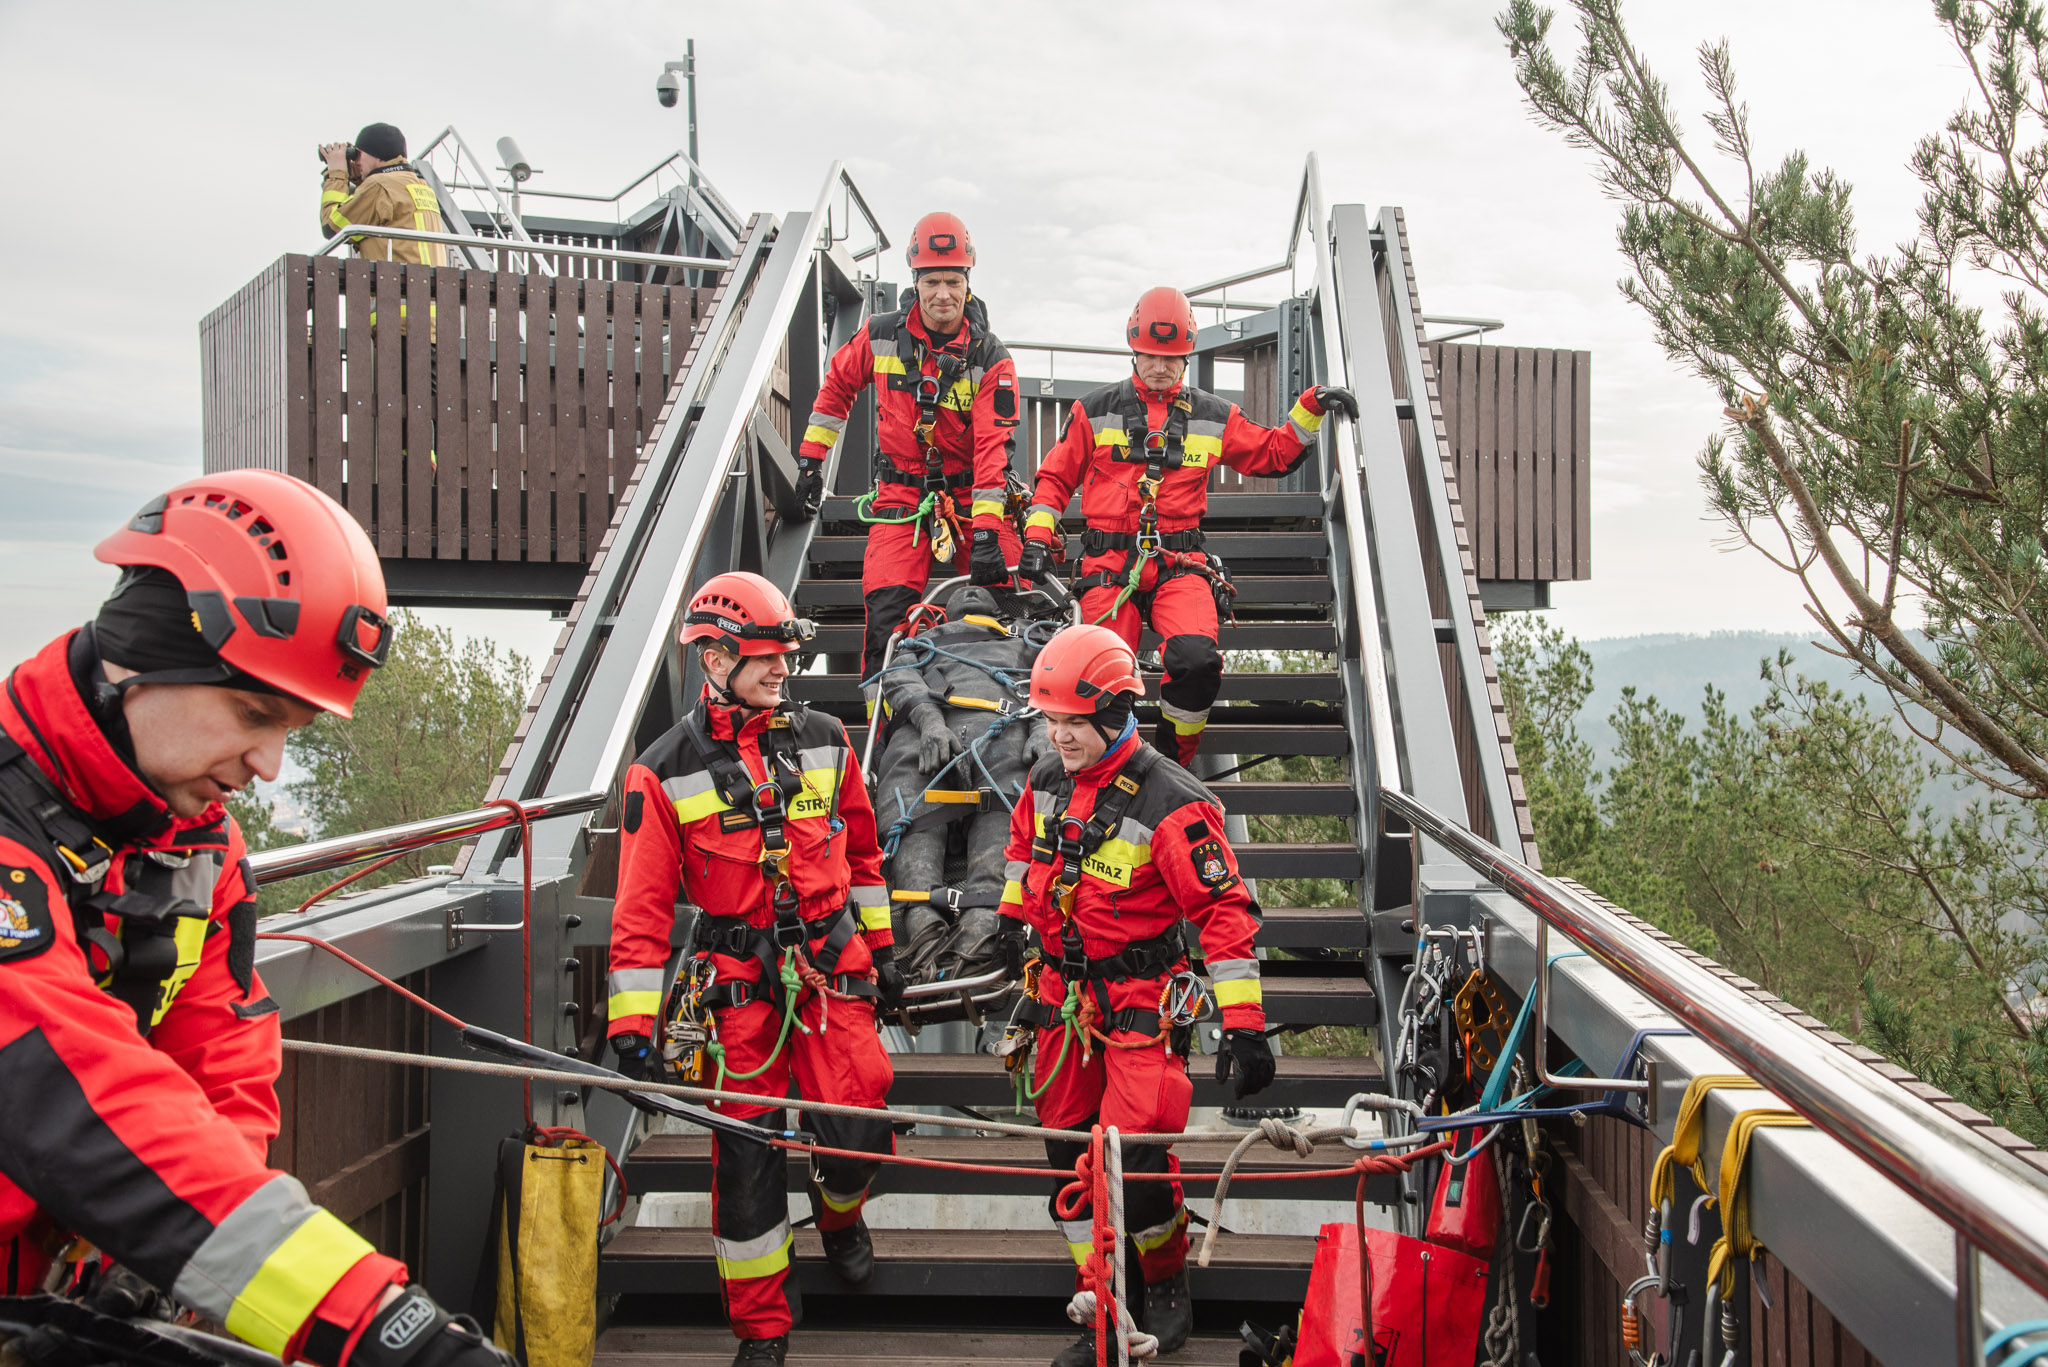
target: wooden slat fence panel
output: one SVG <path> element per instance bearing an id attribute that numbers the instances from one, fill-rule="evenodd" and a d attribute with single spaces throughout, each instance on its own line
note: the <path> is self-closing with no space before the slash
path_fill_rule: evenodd
<path id="1" fill-rule="evenodd" d="M 1485 580 L 1579 581 L 1590 577 L 1590 354 L 1583 351 L 1441 343 L 1428 348 L 1440 383 L 1444 423 L 1465 507 L 1478 578 Z"/>
<path id="2" fill-rule="evenodd" d="M 274 468 L 305 478 L 350 509 L 385 559 L 588 562 L 657 423 L 669 387 L 714 291 L 571 276 L 561 278 L 287 255 L 210 314 L 202 324 L 206 469 Z M 786 384 L 768 397 L 788 423 Z"/>

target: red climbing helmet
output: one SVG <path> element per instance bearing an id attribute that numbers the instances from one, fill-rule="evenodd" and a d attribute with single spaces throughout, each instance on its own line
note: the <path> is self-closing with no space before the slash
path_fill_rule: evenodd
<path id="1" fill-rule="evenodd" d="M 736 571 L 716 575 L 697 590 L 688 603 L 680 640 L 684 646 L 700 642 L 719 646 L 742 657 L 791 653 L 815 635 L 815 623 L 797 618 L 788 598 L 766 578 L 752 572 Z"/>
<path id="2" fill-rule="evenodd" d="M 1137 353 L 1171 356 L 1189 356 L 1195 349 L 1196 323 L 1193 308 L 1186 295 L 1174 287 L 1161 286 L 1150 289 L 1140 296 L 1129 318 L 1126 335 L 1130 349 Z"/>
<path id="3" fill-rule="evenodd" d="M 358 523 L 327 494 L 290 475 L 263 469 L 235 469 L 190 480 L 151 500 L 121 529 L 95 546 L 99 561 L 123 567 L 154 567 L 172 574 L 186 591 L 195 627 L 226 665 L 309 704 L 346 718 L 370 672 L 385 663 L 392 639 L 384 577 L 375 549 Z"/>
<path id="4" fill-rule="evenodd" d="M 967 273 L 974 265 L 975 255 L 971 237 L 963 221 L 955 215 L 944 211 L 936 211 L 924 215 L 915 225 L 906 255 L 914 274 L 929 270 L 954 270 Z"/>
<path id="5" fill-rule="evenodd" d="M 1135 653 L 1119 634 L 1105 626 L 1092 624 L 1067 627 L 1052 637 L 1031 666 L 1029 688 L 1031 705 L 1045 712 L 1069 715 L 1091 714 L 1113 705 L 1118 694 L 1144 695 L 1144 686 L 1138 674 Z"/>

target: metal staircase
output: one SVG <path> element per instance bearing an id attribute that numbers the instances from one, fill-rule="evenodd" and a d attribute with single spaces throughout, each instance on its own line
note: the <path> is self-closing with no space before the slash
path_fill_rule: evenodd
<path id="1" fill-rule="evenodd" d="M 1743 1068 L 1797 1100 L 1822 1128 L 1759 1137 L 1757 1232 L 1778 1255 L 1769 1305 L 1743 1284 L 1744 1325 L 1840 1321 L 1899 1367 L 1943 1359 L 1982 1294 L 1993 1325 L 2039 1310 L 2039 1298 L 1949 1247 L 1988 1249 L 2048 1291 L 2048 1194 L 2034 1160 L 1917 1100 L 1903 1110 L 1813 1061 L 1812 1044 L 1847 1044 L 1746 984 L 1729 984 L 1703 1012 L 1672 987 L 1708 970 L 1620 912 L 1539 875 L 1436 394 L 1401 214 L 1325 203 L 1310 158 L 1284 263 L 1237 279 L 1291 273 L 1294 288 L 1267 322 L 1284 332 L 1288 383 L 1346 383 L 1361 399 L 1360 421 L 1330 420 L 1304 490 L 1215 492 L 1206 526 L 1242 586 L 1225 652 L 1315 651 L 1321 672 L 1276 673 L 1254 653 L 1231 657 L 1198 771 L 1210 777 L 1258 755 L 1339 757 L 1341 780 L 1277 782 L 1255 766 L 1212 785 L 1233 816 L 1345 817 L 1350 838 L 1327 844 L 1262 843 L 1239 821 L 1231 831 L 1249 878 L 1337 878 L 1349 891 L 1339 906 L 1269 908 L 1261 935 L 1268 1015 L 1276 1024 L 1365 1026 L 1373 1057 L 1283 1057 L 1263 1104 L 1332 1110 L 1354 1093 L 1401 1088 L 1385 1071 L 1419 931 L 1474 928 L 1510 994 L 1550 985 L 1538 1022 L 1599 1075 L 1638 1031 L 1685 1026 L 1694 1036 L 1648 1040 L 1664 1136 L 1685 1078 Z M 861 533 L 848 497 L 867 482 L 871 408 L 855 409 L 821 519 L 795 520 L 788 428 L 809 411 L 825 363 L 881 293 L 864 264 L 888 244 L 837 165 L 809 211 L 750 219 L 580 591 L 491 795 L 527 799 L 603 788 L 696 697 L 698 682 L 673 642 L 687 586 L 730 567 L 764 572 L 819 621 L 823 671 L 800 675 L 794 694 L 865 729 L 857 683 Z M 566 1052 L 602 1047 L 602 971 L 617 813 L 533 826 L 531 954 L 503 930 L 519 919 L 521 851 L 511 828 L 481 838 L 455 881 L 395 890 L 316 917 L 324 937 L 397 976 L 432 968 L 434 997 L 472 1022 L 511 1032 L 530 994 L 539 1045 Z M 1041 1217 L 1009 1229 L 876 1229 L 876 1280 L 857 1294 L 833 1284 L 807 1232 L 796 1247 L 808 1314 L 794 1361 L 1043 1362 L 1070 1336 L 1055 1307 L 1072 1285 L 1069 1254 Z M 1546 1129 L 1559 1154 L 1563 1279 L 1543 1361 L 1617 1362 L 1612 1308 L 1635 1268 L 1644 1134 L 1616 1120 Z M 613 1301 L 598 1353 L 608 1367 L 675 1367 L 730 1359 L 706 1231 L 626 1223 L 603 1251 L 599 1287 Z M 433 1075 L 429 1285 L 466 1288 L 485 1221 L 491 1145 L 522 1122 L 515 1091 L 471 1075 Z M 1174 1362 L 1234 1362 L 1237 1318 L 1278 1322 L 1300 1306 L 1314 1240 L 1302 1234 L 1231 1233 L 1193 1279 L 1199 1338 Z M 697 1135 L 651 1134 L 610 1095 L 535 1090 L 537 1120 L 580 1127 L 623 1154 L 635 1196 L 706 1189 L 707 1148 Z M 898 1054 L 894 1104 L 959 1110 L 1007 1107 L 1011 1085 L 992 1057 L 924 1049 Z M 892 1199 L 1043 1199 L 1015 1180 L 888 1167 L 877 1184 L 876 1225 Z M 345 1000 L 361 986 L 302 951 L 270 948 L 262 969 L 291 1017 Z M 906 1153 L 1028 1156 L 1015 1141 L 912 1134 Z M 1314 1184 L 1275 1183 L 1232 1195 L 1232 1210 L 1345 1196 Z M 1566 929 L 1594 953 L 1549 970 L 1537 927 Z M 1412 1227 L 1422 1193 L 1386 1180 L 1369 1194 Z M 1736 1361 L 1817 1361 L 1758 1331 Z M 1199 1058 L 1191 1066 L 1197 1107 L 1227 1102 Z M 1198 339 L 1219 354 L 1247 332 L 1240 319 Z M 1715 1103 L 1708 1142 L 1718 1146 L 1730 1107 Z M 463 1052 L 437 1024 L 432 1052 Z M 971 1026 L 932 1030 L 959 1049 Z M 857 251 L 848 234 L 865 223 L 874 244 Z M 1184 1152 L 1190 1171 L 1216 1155 Z"/>

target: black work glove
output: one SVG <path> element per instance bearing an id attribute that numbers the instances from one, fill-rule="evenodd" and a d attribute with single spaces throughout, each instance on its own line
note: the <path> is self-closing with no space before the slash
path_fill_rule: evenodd
<path id="1" fill-rule="evenodd" d="M 1313 397 L 1319 410 L 1324 414 L 1339 413 L 1356 422 L 1360 416 L 1360 408 L 1354 395 L 1349 391 L 1340 387 L 1324 386 L 1315 388 Z"/>
<path id="2" fill-rule="evenodd" d="M 1020 578 L 1033 583 L 1041 583 L 1046 579 L 1050 557 L 1050 547 L 1042 541 L 1027 540 L 1021 550 L 1017 573 Z"/>
<path id="3" fill-rule="evenodd" d="M 994 529 L 981 528 L 973 531 L 970 558 L 970 578 L 973 585 L 992 586 L 1007 583 L 1011 576 L 1011 572 L 1005 562 L 998 534 Z"/>
<path id="4" fill-rule="evenodd" d="M 815 517 L 821 508 L 824 495 L 824 485 L 821 459 L 800 457 L 797 461 L 799 474 L 796 483 L 796 493 L 806 520 Z"/>
<path id="5" fill-rule="evenodd" d="M 1022 920 L 1008 916 L 999 916 L 996 948 L 1004 970 L 1013 977 L 1022 977 L 1026 948 L 1027 926 Z"/>
<path id="6" fill-rule="evenodd" d="M 412 1284 L 403 1294 L 372 1316 L 347 1358 L 347 1367 L 515 1367 L 514 1359 L 491 1343 L 470 1318 L 449 1316 L 421 1287 Z"/>
<path id="7" fill-rule="evenodd" d="M 638 1081 L 648 1081 L 653 1077 L 655 1057 L 651 1040 L 646 1036 L 634 1032 L 613 1036 L 610 1042 L 618 1058 L 617 1071 L 629 1078 Z"/>
<path id="8" fill-rule="evenodd" d="M 912 717 L 919 734 L 919 766 L 922 774 L 932 775 L 962 753 L 964 748 L 960 740 L 947 723 L 937 707 L 930 704 L 921 704 L 914 712 Z"/>
<path id="9" fill-rule="evenodd" d="M 1226 1029 L 1217 1054 L 1216 1081 L 1220 1085 L 1229 1077 L 1233 1062 L 1236 1066 L 1237 1078 L 1234 1096 L 1240 1100 L 1264 1089 L 1272 1083 L 1276 1069 L 1275 1060 L 1263 1031 L 1247 1029 Z"/>
<path id="10" fill-rule="evenodd" d="M 876 987 L 883 1007 L 890 1011 L 898 1010 L 902 1004 L 907 983 L 903 970 L 895 961 L 893 947 L 883 946 L 870 951 L 876 970 Z"/>
<path id="11" fill-rule="evenodd" d="M 92 1287 L 82 1298 L 87 1306 L 98 1313 L 121 1319 L 144 1318 L 170 1320 L 177 1314 L 176 1307 L 158 1290 L 126 1266 L 102 1261 Z"/>

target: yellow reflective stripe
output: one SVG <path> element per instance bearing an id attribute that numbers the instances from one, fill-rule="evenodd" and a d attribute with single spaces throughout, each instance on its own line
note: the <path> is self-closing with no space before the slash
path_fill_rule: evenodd
<path id="1" fill-rule="evenodd" d="M 1201 733 L 1205 728 L 1207 721 L 1206 715 L 1191 719 L 1185 719 L 1162 712 L 1162 718 L 1170 722 L 1175 733 L 1182 736 Z"/>
<path id="2" fill-rule="evenodd" d="M 1078 1266 L 1086 1266 L 1093 1251 L 1092 1241 L 1086 1241 L 1078 1242 L 1069 1240 L 1068 1245 L 1071 1255 Z"/>
<path id="3" fill-rule="evenodd" d="M 788 815 L 791 820 L 826 816 L 840 780 L 841 771 L 831 766 L 803 770 L 804 788 L 789 802 Z M 719 794 L 713 789 L 673 800 L 672 805 L 679 823 L 686 824 L 732 808 Z"/>
<path id="4" fill-rule="evenodd" d="M 1002 501 L 978 500 L 971 504 L 970 515 L 976 517 L 987 515 L 1001 517 L 1005 511 L 1005 505 Z"/>
<path id="5" fill-rule="evenodd" d="M 650 1017 L 660 1015 L 662 994 L 658 991 L 626 991 L 612 994 L 608 1000 L 608 1020 L 645 1016 Z"/>
<path id="6" fill-rule="evenodd" d="M 172 973 L 161 988 L 151 1018 L 151 1026 L 160 1023 L 179 993 L 200 967 L 203 950 L 211 925 L 209 920 L 194 917 L 186 918 L 176 918 L 174 933 L 177 961 Z"/>
<path id="7" fill-rule="evenodd" d="M 318 1210 L 280 1244 L 237 1295 L 225 1319 L 225 1327 L 237 1337 L 265 1351 L 280 1355 L 289 1341 L 338 1282 L 359 1261 L 376 1250 L 327 1210 Z"/>
<path id="8" fill-rule="evenodd" d="M 1318 432 L 1325 415 L 1318 413 L 1312 413 L 1298 400 L 1293 406 L 1289 415 L 1290 421 L 1305 431 L 1311 433 Z"/>
<path id="9" fill-rule="evenodd" d="M 1196 468 L 1208 468 L 1212 462 L 1221 458 L 1223 451 L 1221 438 L 1209 436 L 1187 436 L 1183 442 L 1184 466 Z"/>
<path id="10" fill-rule="evenodd" d="M 777 1248 L 759 1256 L 742 1259 L 729 1260 L 721 1256 L 716 1259 L 719 1274 L 722 1280 L 741 1280 L 769 1276 L 787 1267 L 790 1261 L 793 1238 L 792 1234 Z"/>
<path id="11" fill-rule="evenodd" d="M 1000 900 L 1002 904 L 1021 904 L 1023 900 L 1023 890 L 1021 882 L 1016 879 L 1009 879 L 1006 883 Z"/>
<path id="12" fill-rule="evenodd" d="M 1095 433 L 1095 444 L 1099 446 L 1108 445 L 1129 447 L 1130 441 L 1129 436 L 1122 428 L 1106 428 Z"/>
<path id="13" fill-rule="evenodd" d="M 703 819 L 720 811 L 731 809 L 729 805 L 714 788 L 701 793 L 674 800 L 672 806 L 679 824 L 686 825 L 694 821 Z"/>
<path id="14" fill-rule="evenodd" d="M 941 406 L 964 413 L 972 408 L 976 392 L 976 385 L 970 380 L 964 378 L 957 381 Z"/>
<path id="15" fill-rule="evenodd" d="M 844 1213 L 858 1208 L 866 1198 L 865 1190 L 847 1197 L 837 1197 L 821 1185 L 818 1189 L 821 1200 L 824 1205 L 835 1212 Z"/>
<path id="16" fill-rule="evenodd" d="M 1057 520 L 1057 515 L 1051 511 L 1043 509 L 1034 509 L 1027 515 L 1026 526 L 1027 531 L 1040 528 L 1050 530 L 1055 527 Z"/>
<path id="17" fill-rule="evenodd" d="M 830 428 L 814 424 L 807 428 L 803 438 L 803 444 L 816 444 L 829 449 L 835 445 L 840 436 L 839 432 Z"/>
<path id="18" fill-rule="evenodd" d="M 872 374 L 906 374 L 904 362 L 901 357 L 894 355 L 874 354 L 872 361 Z"/>
<path id="19" fill-rule="evenodd" d="M 1141 1252 L 1152 1252 L 1162 1247 L 1174 1237 L 1186 1223 L 1186 1211 L 1184 1209 L 1176 1213 L 1175 1217 L 1157 1226 L 1145 1230 L 1133 1231 L 1130 1237 Z"/>
<path id="20" fill-rule="evenodd" d="M 878 931 L 890 929 L 892 925 L 889 908 L 884 906 L 862 906 L 859 910 L 859 924 L 862 931 Z"/>
<path id="21" fill-rule="evenodd" d="M 1211 988 L 1213 997 L 1220 1007 L 1225 1007 L 1250 1004 L 1262 1004 L 1261 984 L 1257 978 L 1231 980 L 1213 983 Z"/>

